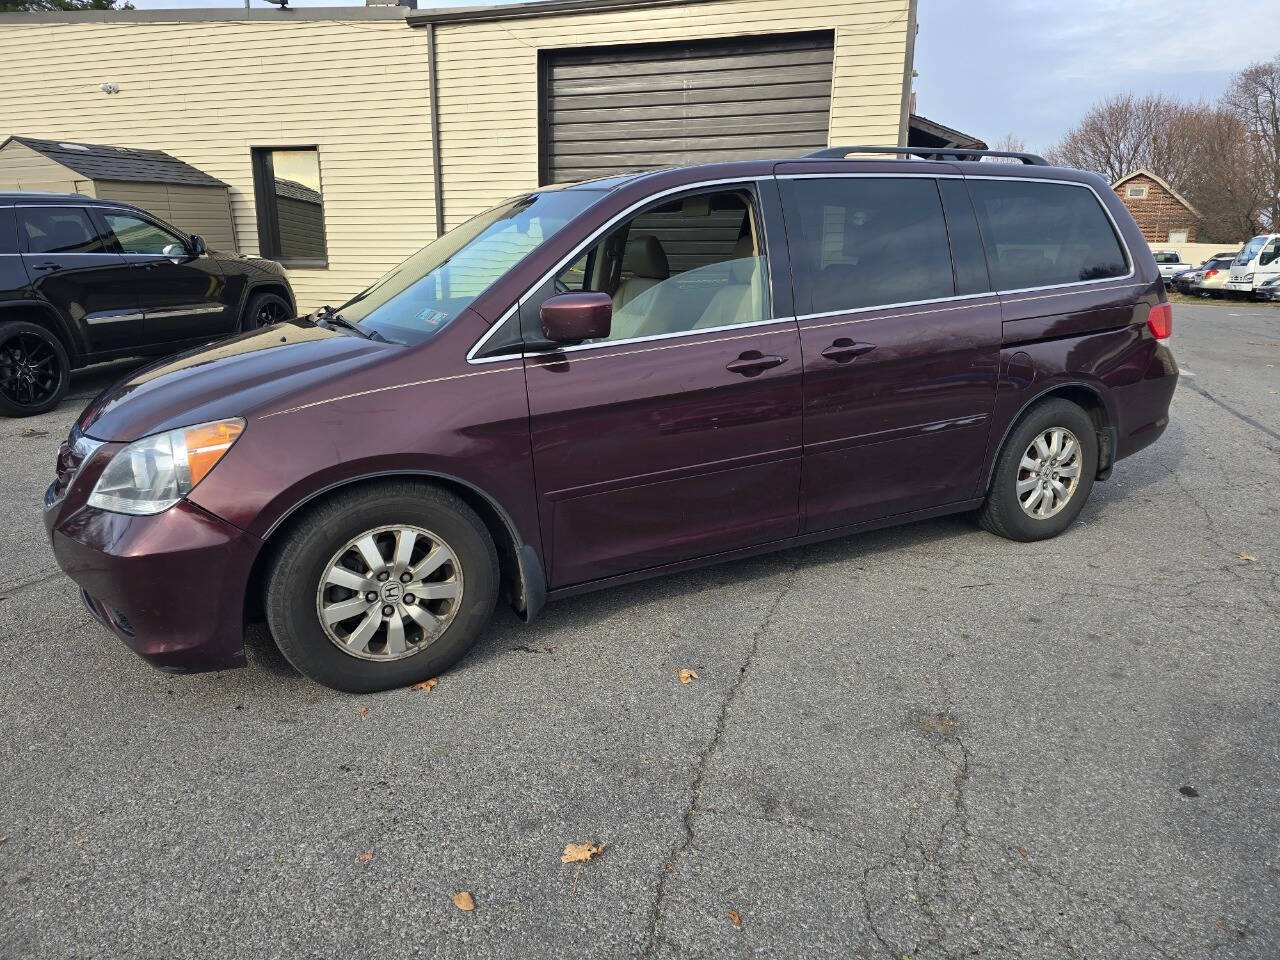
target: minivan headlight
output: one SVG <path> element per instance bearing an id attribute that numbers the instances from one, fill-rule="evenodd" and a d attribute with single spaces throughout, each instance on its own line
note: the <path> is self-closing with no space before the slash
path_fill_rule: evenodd
<path id="1" fill-rule="evenodd" d="M 153 515 L 168 509 L 189 493 L 207 475 L 229 450 L 244 430 L 244 419 L 235 418 L 181 428 L 138 440 L 117 453 L 103 471 L 88 499 L 89 505 L 105 510 L 134 515 Z"/>

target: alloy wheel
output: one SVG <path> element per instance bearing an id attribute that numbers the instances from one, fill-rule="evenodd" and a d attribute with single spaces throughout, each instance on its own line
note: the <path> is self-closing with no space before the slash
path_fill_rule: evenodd
<path id="1" fill-rule="evenodd" d="M 443 634 L 460 608 L 463 591 L 463 572 L 456 553 L 441 537 L 421 527 L 390 526 L 373 529 L 350 540 L 327 562 L 317 592 L 317 613 L 328 638 L 343 652 L 361 659 L 383 661 L 404 659 L 426 648 Z"/>
<path id="2" fill-rule="evenodd" d="M 0 345 L 0 394 L 17 405 L 35 407 L 47 402 L 57 394 L 62 376 L 57 355 L 53 347 L 38 335 L 26 332 L 16 334 Z"/>
<path id="3" fill-rule="evenodd" d="M 288 319 L 286 306 L 281 302 L 273 298 L 269 298 L 264 300 L 259 307 L 255 316 L 255 322 L 258 327 L 266 327 Z"/>
<path id="4" fill-rule="evenodd" d="M 1078 486 L 1081 468 L 1081 448 L 1077 437 L 1068 429 L 1061 427 L 1051 427 L 1037 435 L 1024 453 L 1019 465 L 1016 483 L 1017 496 L 1024 513 L 1036 519 L 1046 519 L 1060 512 L 1072 498 Z"/>

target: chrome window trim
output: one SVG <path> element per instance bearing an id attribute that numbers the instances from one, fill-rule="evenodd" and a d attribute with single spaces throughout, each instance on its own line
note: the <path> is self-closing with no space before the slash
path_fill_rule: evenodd
<path id="1" fill-rule="evenodd" d="M 467 352 L 466 361 L 471 364 L 490 362 L 500 359 L 511 359 L 525 356 L 524 352 L 496 358 L 476 358 L 475 355 L 529 297 L 590 247 L 620 221 L 642 208 L 673 194 L 732 184 L 747 185 L 757 185 L 775 178 L 771 176 L 748 176 L 696 182 L 673 187 L 647 196 L 624 209 L 605 222 L 522 293 L 513 304 Z M 586 344 L 564 349 L 577 349 L 601 346 L 607 343 L 618 344 L 637 341 L 633 338 L 625 341 L 613 341 L 600 344 Z M 772 258 L 766 256 L 766 263 L 769 273 L 770 291 L 772 300 Z M 698 332 L 685 331 L 677 335 Z"/>
<path id="2" fill-rule="evenodd" d="M 651 196 L 619 213 L 522 294 L 512 306 L 468 352 L 467 363 L 478 364 L 529 357 L 525 352 L 490 358 L 478 358 L 474 356 L 533 293 L 594 242 L 612 226 L 635 210 L 667 195 L 693 189 L 736 183 L 761 183 L 771 179 L 912 178 L 1011 181 L 1026 181 L 1065 185 L 1089 190 L 1107 218 L 1119 243 L 1129 269 L 1126 274 L 1099 279 L 1030 287 L 993 290 L 972 294 L 913 301 L 905 301 L 771 319 L 730 326 L 678 332 L 562 348 L 560 352 L 572 352 L 658 339 L 668 339 L 787 321 L 797 322 L 878 311 L 995 297 L 1003 298 L 1009 295 L 1047 291 L 1062 291 L 1041 297 L 1029 297 L 1006 302 L 1022 302 L 1065 295 L 1077 288 L 1111 284 L 1117 289 L 1131 289 L 1145 284 L 1118 282 L 1132 279 L 1136 274 L 1136 264 L 1128 244 L 1114 217 L 1092 184 L 1054 178 L 974 174 L 870 172 L 780 174 L 774 177 L 753 177 L 701 182 L 673 188 Z M 772 287 L 772 258 L 768 258 L 770 281 Z"/>
<path id="3" fill-rule="evenodd" d="M 921 178 L 936 179 L 965 179 L 964 175 L 956 173 L 927 173 L 921 172 L 913 173 L 877 172 L 833 172 L 831 173 L 794 173 L 778 174 L 776 178 L 781 180 L 804 179 L 840 179 L 863 178 L 886 178 L 901 179 L 910 178 L 917 179 Z M 990 179 L 1006 179 L 994 177 Z"/>
<path id="4" fill-rule="evenodd" d="M 988 291 L 980 293 L 928 299 L 845 309 L 798 315 L 797 319 L 801 321 L 829 318 L 830 317 L 915 306 L 950 303 L 957 301 L 973 300 L 996 297 L 997 293 L 993 291 Z"/>
<path id="5" fill-rule="evenodd" d="M 730 324 L 685 331 L 679 331 L 628 338 L 624 340 L 608 341 L 608 340 L 570 346 L 560 348 L 556 353 L 569 353 L 655 341 L 753 328 L 776 324 L 795 323 L 797 318 L 792 316 Z M 534 354 L 540 356 L 546 354 Z"/>

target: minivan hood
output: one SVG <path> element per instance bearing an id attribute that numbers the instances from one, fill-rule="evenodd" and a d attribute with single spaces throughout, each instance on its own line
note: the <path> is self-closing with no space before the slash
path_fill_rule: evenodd
<path id="1" fill-rule="evenodd" d="M 98 396 L 84 411 L 76 424 L 87 436 L 106 441 L 132 441 L 161 431 L 224 418 L 252 416 L 287 404 L 290 397 L 322 383 L 351 375 L 356 370 L 403 350 L 403 345 L 366 340 L 356 335 L 317 326 L 305 321 L 292 321 L 234 337 L 167 358 L 137 369 Z"/>

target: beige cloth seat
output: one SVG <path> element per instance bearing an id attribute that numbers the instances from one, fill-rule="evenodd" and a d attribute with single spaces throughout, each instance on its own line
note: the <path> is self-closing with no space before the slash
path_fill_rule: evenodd
<path id="1" fill-rule="evenodd" d="M 624 256 L 622 271 L 630 276 L 622 281 L 614 297 L 614 310 L 618 311 L 641 294 L 669 278 L 670 274 L 669 262 L 664 249 L 657 237 L 650 235 L 642 235 L 634 238 L 628 243 Z"/>
<path id="2" fill-rule="evenodd" d="M 743 236 L 735 247 L 729 269 L 729 282 L 715 294 L 705 310 L 692 329 L 712 328 L 739 324 L 764 319 L 763 312 L 764 294 L 763 283 L 764 267 L 762 258 L 756 256 L 753 239 L 749 236 Z"/>

